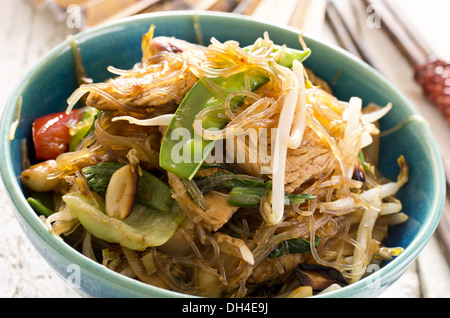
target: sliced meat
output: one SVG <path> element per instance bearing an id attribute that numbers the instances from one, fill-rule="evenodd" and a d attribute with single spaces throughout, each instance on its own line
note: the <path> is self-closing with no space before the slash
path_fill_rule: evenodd
<path id="1" fill-rule="evenodd" d="M 246 244 L 242 239 L 232 237 L 226 234 L 216 232 L 214 236 L 218 244 L 221 251 L 226 254 L 236 257 L 245 261 L 251 265 L 255 264 L 254 263 L 254 258 L 252 253 L 249 248 Z"/>
<path id="2" fill-rule="evenodd" d="M 149 50 L 141 63 L 137 64 L 134 68 L 128 71 L 118 71 L 119 76 L 102 83 L 94 84 L 86 100 L 87 105 L 103 110 L 113 111 L 118 110 L 137 116 L 146 117 L 150 115 L 156 116 L 173 112 L 187 93 L 197 81 L 197 77 L 192 74 L 187 66 L 186 58 L 182 54 L 188 47 L 190 43 L 166 37 L 158 37 L 151 40 L 148 46 Z M 190 45 L 198 50 L 199 46 Z"/>
<path id="3" fill-rule="evenodd" d="M 204 197 L 206 201 L 206 210 L 204 210 L 192 200 L 181 178 L 171 173 L 168 173 L 168 181 L 174 192 L 174 197 L 189 219 L 195 223 L 199 224 L 208 231 L 216 231 L 222 227 L 238 209 L 238 207 L 232 206 L 227 203 L 227 199 L 210 193 L 205 194 Z"/>
<path id="4" fill-rule="evenodd" d="M 305 182 L 319 177 L 325 172 L 331 170 L 335 165 L 335 158 L 329 146 L 321 140 L 311 128 L 307 127 L 305 131 L 301 146 L 296 149 L 288 149 L 286 161 L 285 180 L 285 192 L 292 193 Z M 239 168 L 243 170 L 248 174 L 253 176 L 262 178 L 267 177 L 272 178 L 271 174 L 266 173 L 271 171 L 269 164 L 263 164 L 258 161 L 258 163 L 238 163 Z"/>
<path id="5" fill-rule="evenodd" d="M 285 191 L 291 193 L 305 182 L 309 180 L 317 178 L 330 169 L 335 166 L 335 158 L 329 146 L 324 143 L 318 137 L 310 128 L 307 128 L 305 132 L 301 146 L 295 150 L 289 149 L 287 156 L 286 164 Z"/>
<path id="6" fill-rule="evenodd" d="M 187 70 L 183 70 L 184 64 L 179 61 L 171 61 L 174 63 L 166 70 L 163 59 L 160 64 L 156 64 L 149 66 L 134 69 L 135 73 L 130 73 L 130 75 L 122 75 L 103 83 L 96 84 L 96 88 L 104 93 L 91 92 L 87 97 L 86 104 L 101 110 L 120 110 L 148 116 L 150 113 L 154 116 L 173 112 L 186 94 L 196 82 L 197 78 Z M 165 106 L 164 110 L 158 108 Z"/>

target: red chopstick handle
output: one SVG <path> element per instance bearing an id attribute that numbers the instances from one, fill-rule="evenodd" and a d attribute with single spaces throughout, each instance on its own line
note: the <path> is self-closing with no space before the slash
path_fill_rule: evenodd
<path id="1" fill-rule="evenodd" d="M 436 105 L 439 111 L 440 111 L 450 125 L 450 63 L 448 63 L 439 59 L 431 58 L 426 62 L 417 66 L 415 69 L 415 79 L 421 86 L 427 98 Z"/>

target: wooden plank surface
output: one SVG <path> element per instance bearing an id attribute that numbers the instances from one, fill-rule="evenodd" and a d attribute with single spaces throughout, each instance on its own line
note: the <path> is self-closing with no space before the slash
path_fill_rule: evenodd
<path id="1" fill-rule="evenodd" d="M 36 10 L 25 0 L 1 0 L 0 5 L 0 36 L 3 44 L 0 48 L 0 66 L 2 73 L 0 80 L 0 111 L 2 111 L 7 98 L 13 88 L 32 66 L 50 49 L 75 30 L 67 27 L 66 21 L 56 21 L 48 11 L 41 12 Z M 14 217 L 2 184 L 0 182 L 0 201 L 3 217 L 0 223 L 0 239 L 2 247 L 0 251 L 0 297 L 79 297 L 47 264 L 34 249 L 19 227 Z M 450 297 L 450 271 L 448 265 L 443 257 L 436 238 L 432 239 L 418 259 L 396 283 L 380 297 Z M 408 79 L 412 73 L 406 62 L 402 62 L 401 56 L 383 35 L 375 29 L 366 29 L 363 34 L 371 39 L 372 49 L 376 50 L 378 61 L 390 80 L 409 98 L 413 100 L 420 113 L 432 123 L 431 129 L 446 156 L 450 160 L 447 138 L 450 134 L 449 128 L 438 114 L 421 95 L 416 84 Z M 433 18 L 424 9 L 419 0 L 398 0 L 409 5 L 408 14 L 414 15 L 414 7 L 419 8 L 423 17 Z M 321 33 L 326 41 L 333 41 L 330 30 L 325 28 Z M 447 51 L 441 47 L 440 52 L 445 55 Z M 445 208 L 450 208 L 448 199 Z M 421 23 L 428 23 L 422 19 Z"/>

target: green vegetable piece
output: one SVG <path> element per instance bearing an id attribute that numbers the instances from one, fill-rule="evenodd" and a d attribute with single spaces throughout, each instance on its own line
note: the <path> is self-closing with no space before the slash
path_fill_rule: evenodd
<path id="1" fill-rule="evenodd" d="M 365 157 L 363 151 L 360 151 L 358 154 L 358 158 L 361 164 L 365 170 L 370 170 L 370 164 L 366 162 Z"/>
<path id="2" fill-rule="evenodd" d="M 106 194 L 107 187 L 109 183 L 111 177 L 116 170 L 123 166 L 121 163 L 113 162 L 105 162 L 93 166 L 89 166 L 82 168 L 82 173 L 86 179 L 89 187 L 91 190 L 97 193 L 104 198 Z"/>
<path id="3" fill-rule="evenodd" d="M 199 112 L 209 107 L 224 105 L 224 96 L 216 96 L 201 79 L 191 88 L 178 108 L 173 119 L 168 127 L 161 146 L 160 155 L 160 166 L 165 170 L 187 179 L 191 180 L 195 175 L 202 165 L 204 161 L 214 147 L 215 141 L 204 140 L 194 132 L 193 124 L 196 116 Z M 234 74 L 226 78 L 220 77 L 210 79 L 226 93 L 245 90 L 247 82 L 252 90 L 256 90 L 267 82 L 268 78 L 264 75 L 251 72 Z M 276 62 L 286 67 L 291 67 L 294 59 L 304 61 L 312 52 L 308 49 L 303 51 L 287 48 L 285 48 L 285 53 L 280 55 L 280 58 Z M 227 120 L 208 120 L 203 122 L 204 129 L 223 129 L 227 124 Z M 231 100 L 231 107 L 236 107 L 243 101 L 238 98 Z M 275 46 L 273 54 L 280 50 L 282 46 Z M 252 46 L 246 49 L 251 50 Z"/>
<path id="4" fill-rule="evenodd" d="M 292 68 L 293 62 L 295 60 L 302 62 L 308 58 L 311 54 L 311 49 L 308 48 L 304 50 L 298 50 L 286 47 L 285 49 L 284 47 L 284 54 L 280 54 L 280 55 L 276 61 L 276 63 L 277 63 L 288 68 Z M 281 46 L 275 44 L 273 54 L 276 54 L 281 48 Z"/>
<path id="5" fill-rule="evenodd" d="M 228 204 L 235 206 L 251 208 L 252 207 L 259 207 L 261 198 L 267 190 L 261 187 L 249 188 L 240 187 L 236 187 L 231 190 L 229 194 Z"/>
<path id="6" fill-rule="evenodd" d="M 136 202 L 164 212 L 169 212 L 174 202 L 171 192 L 171 188 L 165 183 L 148 171 L 143 170 L 141 175 L 138 180 L 135 199 Z M 83 167 L 82 172 L 84 175 L 91 190 L 97 193 L 104 198 L 106 194 L 106 190 L 112 175 L 115 171 L 123 166 L 123 164 L 116 162 L 105 162 L 94 166 Z"/>
<path id="7" fill-rule="evenodd" d="M 295 239 L 288 240 L 281 243 L 269 254 L 269 258 L 275 258 L 279 257 L 283 255 L 299 253 L 307 253 L 311 251 L 310 245 L 310 241 L 302 238 L 293 238 Z M 316 249 L 320 243 L 320 237 L 316 236 L 314 242 Z"/>
<path id="8" fill-rule="evenodd" d="M 98 109 L 91 107 L 87 107 L 82 116 L 76 127 L 75 131 L 71 134 L 69 146 L 69 151 L 74 151 L 76 147 L 81 141 L 84 138 L 92 132 L 94 127 L 94 124 L 98 114 Z"/>
<path id="9" fill-rule="evenodd" d="M 52 193 L 50 192 L 37 192 L 33 194 L 27 199 L 27 201 L 36 213 L 45 217 L 48 217 L 54 213 L 55 213 L 54 209 Z"/>
<path id="10" fill-rule="evenodd" d="M 63 195 L 63 198 L 70 210 L 78 219 L 83 227 L 94 236 L 111 243 L 116 243 L 133 250 L 142 251 L 149 247 L 159 246 L 168 241 L 185 217 L 185 215 L 180 207 L 177 203 L 173 204 L 169 212 L 164 212 L 153 209 L 136 202 L 130 215 L 126 219 L 122 220 L 110 217 L 105 214 L 105 202 L 98 202 L 98 207 L 95 206 L 89 197 L 74 193 Z"/>
<path id="11" fill-rule="evenodd" d="M 276 63 L 288 68 L 292 68 L 293 62 L 295 60 L 302 62 L 306 60 L 311 54 L 311 49 L 307 48 L 304 50 L 299 50 L 286 47 L 283 47 L 279 45 L 274 45 L 273 50 L 271 56 L 272 58 L 277 57 L 275 61 Z M 258 46 L 252 45 L 244 48 L 245 51 L 250 52 L 253 50 L 257 50 Z M 277 55 L 280 50 L 284 50 L 285 53 Z"/>
<path id="12" fill-rule="evenodd" d="M 309 194 L 302 194 L 304 193 L 299 194 L 295 194 L 285 193 L 285 205 L 289 206 L 291 205 L 302 204 L 310 200 L 316 199 L 317 197 L 313 195 Z"/>
<path id="13" fill-rule="evenodd" d="M 267 187 L 235 187 L 228 193 L 229 197 L 228 204 L 241 207 L 258 207 L 260 204 L 260 200 L 267 190 Z M 292 205 L 305 203 L 305 202 L 316 198 L 316 196 L 307 194 L 293 194 L 285 193 L 285 206 L 290 206 Z"/>
<path id="14" fill-rule="evenodd" d="M 196 116 L 199 112 L 207 108 L 223 104 L 224 102 L 221 96 L 215 96 L 200 79 L 187 94 L 178 108 L 167 130 L 161 146 L 160 155 L 160 166 L 165 170 L 187 179 L 191 180 L 203 163 L 206 158 L 214 147 L 215 141 L 205 140 L 194 132 L 193 124 Z M 221 77 L 210 79 L 218 86 L 228 93 L 245 90 L 246 85 L 246 74 L 241 73 L 225 78 Z M 266 83 L 269 79 L 261 74 L 248 74 L 248 80 L 252 91 Z M 205 129 L 223 129 L 226 125 L 228 121 L 222 120 L 210 120 L 202 122 Z M 231 101 L 231 107 L 237 107 L 240 101 L 237 97 Z"/>
<path id="15" fill-rule="evenodd" d="M 194 178 L 196 185 L 203 194 L 212 190 L 219 190 L 226 189 L 230 190 L 237 187 L 261 187 L 263 188 L 267 186 L 263 179 L 258 178 L 248 177 L 245 175 L 230 173 L 217 172 L 208 176 Z"/>
<path id="16" fill-rule="evenodd" d="M 212 190 L 231 190 L 228 194 L 229 197 L 228 204 L 241 207 L 259 207 L 261 198 L 267 191 L 272 189 L 272 181 L 270 180 L 266 182 L 262 179 L 251 177 L 245 175 L 217 172 L 211 175 L 203 177 L 195 178 L 196 185 L 202 193 L 206 193 Z M 308 201 L 316 198 L 316 196 L 308 194 L 295 194 L 285 193 L 285 205 L 288 206 L 298 204 L 302 204 Z"/>

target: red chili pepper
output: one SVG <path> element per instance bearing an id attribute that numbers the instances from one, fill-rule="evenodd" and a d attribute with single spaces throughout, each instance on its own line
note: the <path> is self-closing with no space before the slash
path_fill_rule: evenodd
<path id="1" fill-rule="evenodd" d="M 41 160 L 55 159 L 58 156 L 68 150 L 68 146 L 70 142 L 70 125 L 80 119 L 82 113 L 78 110 L 74 110 L 67 114 L 64 112 L 55 113 L 43 116 L 34 121 L 32 129 L 33 140 L 35 149 L 36 159 Z"/>

